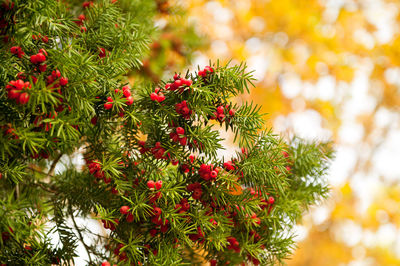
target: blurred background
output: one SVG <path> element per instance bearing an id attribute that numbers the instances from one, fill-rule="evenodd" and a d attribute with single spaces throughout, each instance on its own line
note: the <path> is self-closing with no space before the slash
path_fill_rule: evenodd
<path id="1" fill-rule="evenodd" d="M 306 139 L 333 140 L 336 146 L 337 154 L 327 177 L 331 187 L 331 197 L 322 204 L 311 209 L 296 229 L 298 248 L 292 257 L 286 261 L 290 265 L 400 265 L 400 54 L 400 0 L 218 0 L 212 1 L 194 0 L 168 1 L 159 0 L 158 5 L 161 14 L 156 21 L 161 33 L 158 41 L 154 42 L 149 60 L 145 60 L 143 71 L 155 81 L 186 65 L 209 65 L 209 59 L 235 63 L 245 60 L 257 79 L 256 88 L 242 98 L 263 105 L 268 125 L 281 135 L 289 137 L 295 134 Z M 185 11 L 183 16 L 170 16 L 173 8 L 177 4 Z M 173 25 L 188 25 L 178 31 Z"/>

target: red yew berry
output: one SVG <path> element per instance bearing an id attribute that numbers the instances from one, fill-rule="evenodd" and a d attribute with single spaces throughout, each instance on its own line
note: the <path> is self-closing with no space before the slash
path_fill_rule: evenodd
<path id="1" fill-rule="evenodd" d="M 83 3 L 82 6 L 84 8 L 92 7 L 93 6 L 93 2 L 91 1 L 87 1 Z"/>
<path id="2" fill-rule="evenodd" d="M 127 97 L 131 96 L 131 92 L 129 87 L 127 86 L 125 86 L 122 88 L 124 96 Z"/>
<path id="3" fill-rule="evenodd" d="M 173 77 L 174 80 L 176 80 L 180 79 L 180 75 L 176 73 Z"/>
<path id="4" fill-rule="evenodd" d="M 201 198 L 202 194 L 202 190 L 201 188 L 198 188 L 194 189 L 194 190 L 192 195 L 193 199 L 199 200 Z"/>
<path id="5" fill-rule="evenodd" d="M 10 48 L 10 52 L 15 55 L 19 54 L 17 53 L 22 49 L 18 46 L 14 46 Z"/>
<path id="6" fill-rule="evenodd" d="M 155 237 L 157 234 L 157 230 L 155 229 L 151 229 L 149 232 L 152 237 Z"/>
<path id="7" fill-rule="evenodd" d="M 235 115 L 235 111 L 236 110 L 233 109 L 229 110 L 229 114 L 230 116 L 234 116 Z"/>
<path id="8" fill-rule="evenodd" d="M 151 180 L 147 182 L 147 187 L 150 189 L 154 189 L 155 187 L 155 182 L 152 180 Z"/>
<path id="9" fill-rule="evenodd" d="M 25 92 L 20 94 L 18 100 L 19 98 L 19 103 L 23 105 L 27 104 L 29 100 L 30 97 L 28 93 Z"/>
<path id="10" fill-rule="evenodd" d="M 39 67 L 40 72 L 45 72 L 47 68 L 47 65 L 45 64 L 41 65 Z"/>
<path id="11" fill-rule="evenodd" d="M 217 113 L 219 114 L 223 114 L 224 112 L 224 107 L 222 106 L 218 106 L 217 109 Z"/>
<path id="12" fill-rule="evenodd" d="M 59 70 L 53 70 L 51 75 L 53 78 L 54 79 L 60 78 L 61 76 L 61 74 Z"/>
<path id="13" fill-rule="evenodd" d="M 16 89 L 12 89 L 10 90 L 9 90 L 8 94 L 8 98 L 11 99 L 15 99 L 19 98 L 21 91 Z"/>
<path id="14" fill-rule="evenodd" d="M 122 206 L 120 209 L 120 213 L 124 215 L 126 215 L 128 212 L 130 208 L 129 206 Z"/>
<path id="15" fill-rule="evenodd" d="M 106 261 L 102 263 L 101 266 L 111 266 L 111 264 L 107 261 Z"/>
<path id="16" fill-rule="evenodd" d="M 274 204 L 275 200 L 271 195 L 268 200 L 269 205 L 270 204 Z"/>
<path id="17" fill-rule="evenodd" d="M 68 78 L 64 77 L 63 76 L 60 80 L 60 85 L 62 86 L 66 86 L 68 83 Z"/>
<path id="18" fill-rule="evenodd" d="M 192 81 L 192 80 L 183 79 L 182 81 L 184 85 L 188 86 L 189 88 L 191 86 L 193 82 Z"/>
<path id="19" fill-rule="evenodd" d="M 82 14 L 78 16 L 78 19 L 82 21 L 86 20 L 86 18 L 84 14 Z"/>
<path id="20" fill-rule="evenodd" d="M 156 93 L 152 93 L 151 92 L 150 97 L 152 101 L 156 101 L 158 99 L 158 95 Z"/>
<path id="21" fill-rule="evenodd" d="M 134 100 L 132 96 L 130 96 L 126 98 L 126 104 L 128 105 L 132 105 Z"/>
<path id="22" fill-rule="evenodd" d="M 186 146 L 187 144 L 187 137 L 184 137 L 180 139 L 179 142 L 182 146 Z"/>
<path id="23" fill-rule="evenodd" d="M 48 56 L 48 54 L 46 50 L 42 48 L 40 50 L 39 48 L 39 53 L 41 53 L 46 56 Z"/>
<path id="24" fill-rule="evenodd" d="M 106 52 L 105 48 L 99 48 L 99 56 L 100 58 L 104 58 L 106 56 Z"/>
<path id="25" fill-rule="evenodd" d="M 186 132 L 185 131 L 182 127 L 177 127 L 176 129 L 176 133 L 180 135 L 182 135 Z"/>
<path id="26" fill-rule="evenodd" d="M 126 219 L 126 220 L 128 223 L 132 223 L 134 221 L 134 217 L 132 213 L 128 213 Z"/>
<path id="27" fill-rule="evenodd" d="M 104 104 L 104 108 L 107 110 L 111 109 L 113 105 L 112 103 L 108 102 Z"/>
<path id="28" fill-rule="evenodd" d="M 91 123 L 94 125 L 98 124 L 97 123 L 97 119 L 98 120 L 97 116 L 95 116 L 91 119 Z"/>
<path id="29" fill-rule="evenodd" d="M 213 259 L 211 260 L 210 261 L 210 266 L 216 266 L 217 264 L 217 260 Z"/>
<path id="30" fill-rule="evenodd" d="M 158 191 L 159 190 L 162 188 L 162 181 L 160 180 L 155 183 L 155 187 Z"/>
<path id="31" fill-rule="evenodd" d="M 154 207 L 153 210 L 153 214 L 158 217 L 159 216 L 161 215 L 162 211 L 159 207 Z"/>
<path id="32" fill-rule="evenodd" d="M 210 175 L 211 177 L 211 178 L 215 179 L 216 178 L 218 173 L 215 171 L 211 171 Z"/>
<path id="33" fill-rule="evenodd" d="M 83 26 L 80 28 L 81 33 L 82 32 L 83 33 L 87 32 L 87 28 Z"/>

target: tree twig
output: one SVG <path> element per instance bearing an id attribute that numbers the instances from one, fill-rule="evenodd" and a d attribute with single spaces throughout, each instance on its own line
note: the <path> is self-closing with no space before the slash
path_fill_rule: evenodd
<path id="1" fill-rule="evenodd" d="M 52 164 L 47 174 L 47 176 L 52 176 L 56 166 L 59 161 L 63 155 L 63 153 L 60 153 L 54 160 L 52 163 Z"/>
<path id="2" fill-rule="evenodd" d="M 86 252 L 87 252 L 90 263 L 91 265 L 92 261 L 90 254 L 90 250 L 89 252 L 90 247 L 85 244 L 87 243 L 85 243 L 82 235 L 79 228 L 78 227 L 76 221 L 75 221 L 73 212 L 70 206 L 69 208 L 69 212 L 71 216 L 74 226 L 75 230 L 78 232 L 79 238 L 85 248 Z"/>

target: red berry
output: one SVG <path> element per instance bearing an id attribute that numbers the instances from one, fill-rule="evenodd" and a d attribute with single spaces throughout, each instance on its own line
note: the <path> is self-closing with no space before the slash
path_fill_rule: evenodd
<path id="1" fill-rule="evenodd" d="M 111 109 L 113 105 L 112 103 L 108 102 L 104 104 L 104 108 L 107 110 Z"/>
<path id="2" fill-rule="evenodd" d="M 151 229 L 149 232 L 152 237 L 155 237 L 157 234 L 157 230 L 155 229 Z"/>
<path id="3" fill-rule="evenodd" d="M 271 197 L 273 196 L 269 197 L 268 202 L 269 204 L 273 204 L 275 201 L 273 197 Z"/>
<path id="4" fill-rule="evenodd" d="M 103 266 L 111 266 L 111 264 L 107 261 L 105 262 L 104 262 L 100 265 Z"/>
<path id="5" fill-rule="evenodd" d="M 43 53 L 39 52 L 36 56 L 36 59 L 38 63 L 41 63 L 45 61 L 46 59 L 45 55 Z"/>
<path id="6" fill-rule="evenodd" d="M 155 182 L 152 180 L 151 180 L 147 182 L 147 187 L 150 189 L 154 189 L 155 185 Z"/>
<path id="7" fill-rule="evenodd" d="M 120 213 L 124 215 L 127 214 L 130 208 L 129 206 L 122 206 L 120 209 Z"/>
<path id="8" fill-rule="evenodd" d="M 54 78 L 52 79 L 56 79 L 62 76 L 61 75 L 61 74 L 59 70 L 53 70 L 51 76 Z"/>
<path id="9" fill-rule="evenodd" d="M 235 112 L 234 108 L 233 110 L 232 108 L 230 111 L 229 109 L 229 114 L 230 116 L 234 116 Z"/>
<path id="10" fill-rule="evenodd" d="M 177 127 L 176 129 L 176 133 L 180 135 L 182 135 L 186 132 L 185 131 L 182 127 Z"/>
<path id="11" fill-rule="evenodd" d="M 45 72 L 47 68 L 47 66 L 48 65 L 44 64 L 39 66 L 39 70 L 42 72 Z"/>
<path id="12" fill-rule="evenodd" d="M 19 96 L 21 92 L 20 90 L 15 89 L 11 89 L 8 93 L 8 98 L 11 99 L 17 99 Z"/>
<path id="13" fill-rule="evenodd" d="M 153 93 L 150 94 L 150 97 L 152 101 L 156 101 L 158 99 L 158 95 L 157 94 L 153 92 Z"/>
<path id="14" fill-rule="evenodd" d="M 211 177 L 211 178 L 215 179 L 216 178 L 218 173 L 215 171 L 211 171 L 210 175 Z"/>
<path id="15" fill-rule="evenodd" d="M 174 83 L 176 87 L 180 87 L 182 85 L 182 81 L 178 79 L 177 81 L 176 79 Z"/>
<path id="16" fill-rule="evenodd" d="M 223 121 L 225 119 L 225 115 L 223 114 L 218 114 L 218 120 Z"/>
<path id="17" fill-rule="evenodd" d="M 153 210 L 153 214 L 156 216 L 160 216 L 162 212 L 162 210 L 158 207 L 154 207 Z"/>
<path id="18" fill-rule="evenodd" d="M 184 85 L 189 86 L 193 85 L 192 84 L 192 80 L 188 80 L 186 79 L 182 81 Z"/>
<path id="19" fill-rule="evenodd" d="M 184 137 L 180 139 L 179 142 L 182 146 L 186 146 L 187 144 L 187 137 Z"/>
<path id="20" fill-rule="evenodd" d="M 178 80 L 180 78 L 179 74 L 176 74 L 173 76 L 174 80 Z"/>
<path id="21" fill-rule="evenodd" d="M 28 93 L 24 92 L 25 93 L 21 93 L 19 97 L 19 103 L 25 105 L 27 103 L 28 103 L 30 97 Z"/>
<path id="22" fill-rule="evenodd" d="M 97 123 L 97 119 L 98 120 L 97 116 L 95 116 L 91 119 L 91 123 L 94 125 L 98 124 Z"/>
<path id="23" fill-rule="evenodd" d="M 133 222 L 134 218 L 133 214 L 132 213 L 128 213 L 127 218 L 126 216 L 126 221 L 130 223 Z"/>
<path id="24" fill-rule="evenodd" d="M 158 191 L 159 190 L 162 188 L 162 181 L 160 180 L 155 183 L 155 187 Z"/>
<path id="25" fill-rule="evenodd" d="M 106 56 L 106 52 L 105 48 L 99 48 L 100 52 L 99 50 L 99 56 L 100 58 L 104 58 Z"/>
<path id="26" fill-rule="evenodd" d="M 87 28 L 83 26 L 80 28 L 80 30 L 82 33 L 87 32 Z"/>
<path id="27" fill-rule="evenodd" d="M 217 109 L 217 113 L 219 114 L 223 114 L 224 112 L 224 107 L 222 106 L 218 106 Z"/>
<path id="28" fill-rule="evenodd" d="M 211 260 L 210 261 L 210 266 L 216 266 L 217 264 L 217 260 L 213 259 Z"/>
<path id="29" fill-rule="evenodd" d="M 13 54 L 18 54 L 18 52 L 22 49 L 18 46 L 14 46 L 10 48 L 10 52 Z"/>
<path id="30" fill-rule="evenodd" d="M 123 89 L 123 93 L 125 97 L 130 97 L 131 96 L 131 92 L 129 88 L 125 89 Z"/>
<path id="31" fill-rule="evenodd" d="M 39 52 L 45 55 L 46 56 L 48 56 L 48 54 L 46 50 L 42 48 L 38 50 L 40 51 Z"/>
<path id="32" fill-rule="evenodd" d="M 60 80 L 60 85 L 63 86 L 64 86 L 68 84 L 68 78 L 64 77 L 63 76 Z"/>
<path id="33" fill-rule="evenodd" d="M 133 97 L 131 96 L 130 96 L 126 98 L 126 104 L 128 105 L 132 105 L 134 100 L 133 101 Z"/>
<path id="34" fill-rule="evenodd" d="M 78 19 L 82 21 L 86 19 L 85 15 L 82 14 L 78 16 Z"/>
<path id="35" fill-rule="evenodd" d="M 163 93 L 159 93 L 157 99 L 158 102 L 161 102 L 165 100 L 165 97 Z"/>

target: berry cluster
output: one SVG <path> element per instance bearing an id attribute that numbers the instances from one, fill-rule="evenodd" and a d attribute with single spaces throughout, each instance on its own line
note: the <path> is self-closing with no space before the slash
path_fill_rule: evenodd
<path id="1" fill-rule="evenodd" d="M 32 35 L 32 39 L 35 41 L 40 41 L 40 40 L 44 43 L 48 43 L 49 39 L 48 36 L 41 36 L 41 34 L 37 34 L 39 35 Z"/>
<path id="2" fill-rule="evenodd" d="M 57 69 L 55 70 L 53 70 L 51 74 L 47 76 L 46 81 L 47 86 L 51 87 L 52 88 L 59 88 L 61 86 L 66 86 L 68 83 L 68 78 L 61 76 L 61 74 L 59 70 Z M 58 93 L 61 94 L 61 90 L 59 89 L 58 89 Z"/>
<path id="3" fill-rule="evenodd" d="M 6 85 L 6 88 L 8 92 L 8 98 L 11 99 L 15 99 L 18 104 L 22 104 L 23 105 L 28 103 L 30 96 L 27 91 L 31 88 L 31 86 L 30 82 L 24 82 L 23 80 L 20 79 L 16 80 L 10 81 L 8 85 Z"/>
<path id="4" fill-rule="evenodd" d="M 229 249 L 233 250 L 237 253 L 240 253 L 241 250 L 239 244 L 238 240 L 235 237 L 231 236 L 227 238 L 227 240 L 229 244 L 227 247 Z"/>
<path id="5" fill-rule="evenodd" d="M 108 96 L 110 97 L 107 97 L 107 101 L 104 105 L 104 108 L 107 110 L 111 109 L 113 106 L 113 101 L 112 97 Z"/>
<path id="6" fill-rule="evenodd" d="M 215 167 L 211 164 L 211 165 L 202 164 L 199 169 L 198 172 L 201 178 L 202 178 L 207 181 L 211 180 L 215 180 L 217 178 L 219 170 L 219 168 Z"/>
<path id="7" fill-rule="evenodd" d="M 192 194 L 192 198 L 196 200 L 200 200 L 202 196 L 203 193 L 202 186 L 199 182 L 194 182 L 196 183 L 192 183 L 188 185 L 187 184 L 187 189 L 189 192 L 193 192 Z"/>
<path id="8" fill-rule="evenodd" d="M 152 181 L 154 180 L 149 180 L 147 183 L 147 187 L 151 190 L 155 190 L 153 189 L 160 190 L 162 187 L 162 181 L 160 180 L 156 182 Z"/>
<path id="9" fill-rule="evenodd" d="M 18 58 L 22 58 L 25 53 L 24 52 L 21 47 L 18 46 L 14 46 L 10 48 L 10 52 L 14 55 L 16 55 Z"/>
<path id="10" fill-rule="evenodd" d="M 165 154 L 166 150 L 162 147 L 160 142 L 156 142 L 154 147 L 150 149 L 151 152 L 156 159 L 168 159 L 167 155 Z"/>
<path id="11" fill-rule="evenodd" d="M 184 199 L 181 199 L 180 203 L 175 205 L 175 210 L 176 210 L 180 213 L 184 213 L 188 211 L 190 209 L 190 205 L 187 199 L 186 198 L 182 198 Z"/>
<path id="12" fill-rule="evenodd" d="M 179 93 L 183 93 L 187 87 L 188 89 L 192 84 L 193 83 L 192 80 L 188 79 L 182 78 L 177 74 L 175 74 L 173 78 L 174 78 L 174 82 L 165 84 L 165 88 L 166 90 L 175 91 L 177 90 Z"/>
<path id="13" fill-rule="evenodd" d="M 150 94 L 150 97 L 152 101 L 162 102 L 166 99 L 164 94 L 160 91 L 160 88 L 156 88 L 154 92 Z"/>
<path id="14" fill-rule="evenodd" d="M 88 160 L 87 159 L 87 163 L 89 170 L 89 172 L 97 178 L 100 179 L 104 178 L 104 172 L 102 171 L 100 162 L 97 160 L 92 160 L 94 161 Z"/>
<path id="15" fill-rule="evenodd" d="M 130 211 L 129 213 L 130 207 L 128 206 L 123 206 L 120 208 L 120 212 L 122 215 L 126 215 L 126 221 L 130 223 L 133 222 L 134 218 L 133 214 Z"/>
<path id="16" fill-rule="evenodd" d="M 203 244 L 205 240 L 205 236 L 203 231 L 202 231 L 201 227 L 197 227 L 197 234 L 190 234 L 189 237 L 192 241 L 196 241 L 200 243 L 198 244 Z"/>
<path id="17" fill-rule="evenodd" d="M 193 111 L 188 108 L 187 101 L 185 100 L 179 103 L 175 104 L 175 109 L 177 113 L 181 115 L 186 119 L 190 119 L 190 117 L 193 112 Z"/>
<path id="18" fill-rule="evenodd" d="M 202 70 L 198 71 L 198 75 L 204 78 L 205 77 L 209 74 L 210 74 L 214 73 L 214 69 L 209 66 L 207 66 Z"/>
<path id="19" fill-rule="evenodd" d="M 170 139 L 175 142 L 179 142 L 182 146 L 186 146 L 187 144 L 187 138 L 184 134 L 185 132 L 184 128 L 180 127 L 177 127 L 175 130 L 175 132 L 171 132 L 170 135 Z"/>
<path id="20" fill-rule="evenodd" d="M 221 105 L 216 108 L 216 112 L 213 112 L 213 116 L 209 119 L 214 120 L 218 120 L 219 122 L 228 121 L 229 123 L 230 118 L 234 116 L 235 114 L 235 110 L 230 108 L 229 104 L 225 106 Z"/>

